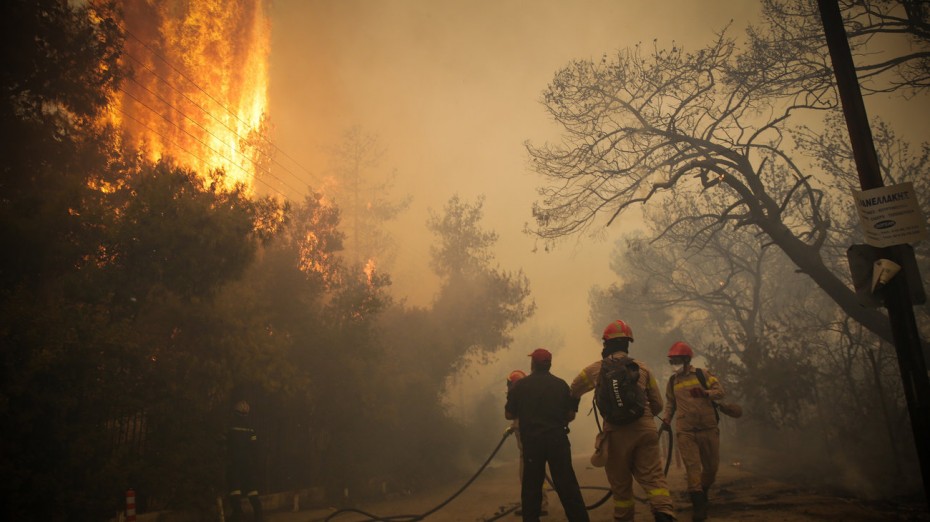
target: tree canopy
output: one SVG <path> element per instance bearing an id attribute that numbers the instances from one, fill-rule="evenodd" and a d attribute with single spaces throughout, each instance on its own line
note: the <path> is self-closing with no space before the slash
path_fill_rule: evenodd
<path id="1" fill-rule="evenodd" d="M 509 344 L 511 331 L 533 311 L 526 276 L 495 268 L 490 240 L 477 251 L 452 247 L 435 265 L 446 284 L 431 307 L 409 307 L 389 296 L 390 274 L 381 267 L 352 262 L 339 254 L 346 241 L 340 208 L 317 192 L 295 202 L 256 197 L 220 172 L 194 172 L 169 156 L 153 163 L 126 146 L 110 123 L 109 101 L 128 71 L 121 69 L 119 15 L 108 2 L 12 1 L 0 6 L 5 67 L 0 73 L 0 122 L 7 144 L 0 153 L 0 238 L 5 254 L 0 262 L 0 414 L 4 445 L 0 460 L 0 511 L 5 519 L 102 520 L 123 507 L 126 488 L 136 489 L 140 510 L 198 509 L 204 518 L 215 518 L 215 498 L 223 489 L 223 432 L 233 403 L 248 399 L 262 445 L 262 491 L 318 487 L 336 501 L 347 487 L 358 497 L 407 490 L 455 475 L 455 466 L 435 467 L 430 462 L 462 450 L 461 435 L 439 401 L 448 379 L 468 352 L 493 353 Z M 440 243 L 453 246 L 474 237 L 495 238 L 481 229 L 481 207 L 454 200 L 431 227 Z M 462 227 L 435 225 L 450 219 Z M 365 444 L 376 433 L 381 445 Z"/>
<path id="2" fill-rule="evenodd" d="M 796 54 L 791 48 L 797 40 L 779 41 L 777 34 L 790 25 L 782 18 L 750 29 L 746 44 L 721 31 L 711 44 L 690 53 L 679 47 L 636 46 L 596 60 L 575 60 L 557 73 L 543 95 L 544 107 L 564 131 L 560 144 L 526 145 L 535 170 L 547 180 L 533 211 L 537 224 L 531 231 L 548 242 L 587 230 L 599 223 L 611 224 L 627 211 L 645 205 L 668 205 L 673 198 L 703 201 L 698 211 L 680 214 L 666 225 L 670 229 L 685 223 L 699 223 L 696 241 L 704 241 L 730 230 L 745 227 L 764 235 L 851 317 L 887 340 L 891 332 L 881 313 L 861 307 L 824 247 L 835 233 L 831 213 L 839 194 L 826 189 L 849 183 L 847 179 L 827 181 L 817 165 L 793 150 L 797 139 L 803 141 L 803 126 L 811 117 L 838 109 L 824 46 L 809 35 L 804 43 L 811 54 Z M 769 13 L 782 3 L 769 2 Z"/>

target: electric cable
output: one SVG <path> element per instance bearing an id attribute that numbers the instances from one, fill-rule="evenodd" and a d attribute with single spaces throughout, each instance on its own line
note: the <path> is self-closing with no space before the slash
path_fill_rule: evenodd
<path id="1" fill-rule="evenodd" d="M 192 79 L 190 78 L 170 61 L 164 57 L 140 38 L 117 22 L 118 27 L 131 37 L 137 41 L 154 56 L 162 61 L 182 78 L 191 84 L 229 114 L 245 125 L 249 125 L 235 113 L 214 97 L 205 89 Z M 302 165 L 294 158 L 263 135 L 260 137 L 272 147 L 286 157 L 312 177 L 316 178 L 316 175 Z M 297 176 L 291 173 L 295 178 Z"/>
<path id="2" fill-rule="evenodd" d="M 221 142 L 224 140 L 208 129 L 202 124 L 189 116 L 183 111 L 161 96 L 136 80 L 131 77 L 131 80 L 160 101 L 214 138 Z M 193 135 L 172 121 L 158 113 L 149 106 L 131 94 L 120 86 L 119 90 L 154 113 L 160 116 L 170 124 L 183 131 L 192 137 Z M 300 194 L 300 191 L 287 184 L 285 181 L 272 174 L 270 170 L 264 168 L 264 172 L 295 193 Z M 254 159 L 246 155 L 246 159 L 250 161 L 259 170 L 263 169 Z M 236 165 L 244 172 L 249 173 L 246 169 L 240 165 Z M 242 139 L 239 135 L 230 129 L 236 136 Z M 209 146 L 198 139 L 204 146 Z M 223 157 L 231 162 L 232 160 L 223 156 Z M 210 148 L 215 152 L 220 153 L 214 149 Z"/>
<path id="3" fill-rule="evenodd" d="M 148 126 L 148 125 L 129 114 L 121 108 L 117 109 L 126 117 L 134 121 L 156 135 L 157 135 L 178 148 L 182 151 L 207 164 L 208 162 L 193 152 Z M 261 178 L 254 178 L 259 182 L 278 194 L 283 198 L 287 200 L 287 196 L 282 192 L 269 184 Z"/>
<path id="4" fill-rule="evenodd" d="M 248 140 L 207 109 L 178 88 L 147 65 L 143 61 L 124 50 L 123 54 L 140 65 L 155 78 L 166 85 L 190 103 L 229 131 L 241 141 Z M 220 138 L 211 132 L 181 109 L 172 104 L 131 76 L 131 81 L 144 89 L 193 123 L 220 140 Z M 284 165 L 259 147 L 255 147 L 256 151 L 278 166 L 301 184 L 306 183 Z M 286 156 L 288 155 L 262 135 L 260 137 Z M 221 105 L 229 114 L 236 116 L 231 110 Z M 249 159 L 258 167 L 257 162 L 253 159 Z M 249 125 L 240 119 L 238 120 L 244 124 Z M 313 173 L 306 172 L 314 177 Z"/>
<path id="5" fill-rule="evenodd" d="M 230 163 L 230 165 L 238 168 L 244 172 L 249 174 L 249 171 L 209 145 L 199 138 L 166 117 L 135 96 L 120 87 L 119 90 L 144 107 L 170 124 L 183 132 L 211 151 Z M 300 193 L 281 180 L 269 173 L 269 175 L 277 180 L 295 192 Z M 288 198 L 281 191 L 273 188 L 266 182 L 262 182 L 267 186 L 271 188 L 286 198 Z M 158 133 L 146 125 L 142 124 L 149 130 L 166 139 L 164 135 Z M 137 118 L 132 118 L 134 121 L 139 122 Z M 197 157 L 206 163 L 204 159 Z M 185 149 L 185 152 L 190 152 Z M 126 113 L 120 109 L 121 112 Z"/>

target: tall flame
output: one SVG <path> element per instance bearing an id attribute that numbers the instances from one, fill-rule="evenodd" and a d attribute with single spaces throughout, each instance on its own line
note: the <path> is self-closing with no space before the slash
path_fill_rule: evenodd
<path id="1" fill-rule="evenodd" d="M 251 188 L 257 172 L 267 168 L 267 148 L 263 146 L 263 125 L 268 103 L 270 28 L 263 0 L 123 0 L 125 40 L 124 58 L 134 71 L 133 77 L 125 82 L 119 97 L 111 108 L 111 117 L 124 131 L 124 138 L 132 145 L 141 147 L 151 160 L 170 155 L 205 176 L 216 169 L 225 170 L 227 186 L 240 182 Z"/>

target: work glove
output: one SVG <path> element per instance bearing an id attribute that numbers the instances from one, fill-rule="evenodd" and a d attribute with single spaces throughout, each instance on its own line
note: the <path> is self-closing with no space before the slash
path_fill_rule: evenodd
<path id="1" fill-rule="evenodd" d="M 708 395 L 707 391 L 701 388 L 691 388 L 689 391 L 691 397 L 702 398 L 708 397 Z"/>

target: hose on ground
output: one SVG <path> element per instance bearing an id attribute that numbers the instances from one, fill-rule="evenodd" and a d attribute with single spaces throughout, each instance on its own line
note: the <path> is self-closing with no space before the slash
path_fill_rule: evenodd
<path id="1" fill-rule="evenodd" d="M 422 520 L 446 506 L 468 488 L 471 484 L 484 470 L 501 448 L 509 435 L 513 434 L 513 430 L 508 428 L 505 432 L 497 446 L 473 476 L 451 496 L 435 507 L 421 514 L 405 515 L 397 515 L 384 517 L 380 517 L 355 508 L 347 508 L 341 509 L 329 515 L 324 521 L 328 522 L 337 516 L 347 513 L 356 513 L 365 516 L 374 521 L 390 522 L 395 521 L 413 522 Z"/>

